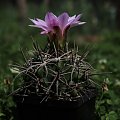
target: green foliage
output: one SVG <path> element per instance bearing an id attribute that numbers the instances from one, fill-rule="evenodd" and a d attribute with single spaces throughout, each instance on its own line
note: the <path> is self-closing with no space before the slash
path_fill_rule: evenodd
<path id="1" fill-rule="evenodd" d="M 91 54 L 90 59 L 93 61 L 95 61 L 94 66 L 95 64 L 95 69 L 102 72 L 108 71 L 106 72 L 113 72 L 110 74 L 104 74 L 106 75 L 102 77 L 101 75 L 95 77 L 101 84 L 103 80 L 106 84 L 107 89 L 108 87 L 108 91 L 103 92 L 101 96 L 96 103 L 96 109 L 101 119 L 102 120 L 119 120 L 120 116 L 119 111 L 120 113 L 120 106 L 119 108 L 120 100 L 120 96 L 118 91 L 120 90 L 120 73 L 119 75 L 120 68 L 118 67 L 119 65 L 120 56 L 119 55 L 120 49 L 119 44 L 115 43 L 120 41 L 116 41 L 116 39 L 119 39 L 119 33 L 117 32 L 107 32 L 109 33 L 104 33 L 103 40 L 97 44 L 96 45 L 93 50 L 93 51 L 91 52 L 96 54 Z"/>
<path id="2" fill-rule="evenodd" d="M 12 120 L 12 113 L 13 115 L 12 111 L 13 113 L 12 109 L 13 110 L 15 106 L 11 97 L 8 97 L 8 93 L 9 95 L 11 90 L 10 83 L 11 85 L 11 80 L 7 78 L 8 79 L 4 79 L 3 82 L 1 77 L 0 79 L 2 82 L 0 84 L 0 120 Z"/>

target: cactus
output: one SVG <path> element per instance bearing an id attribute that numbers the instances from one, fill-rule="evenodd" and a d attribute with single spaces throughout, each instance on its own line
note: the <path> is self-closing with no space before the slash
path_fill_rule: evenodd
<path id="1" fill-rule="evenodd" d="M 48 99 L 63 100 L 70 100 L 68 101 L 76 100 L 80 98 L 84 95 L 90 99 L 88 93 L 90 93 L 91 94 L 94 89 L 94 83 L 91 79 L 92 71 L 94 70 L 92 66 L 87 62 L 85 61 L 86 55 L 87 57 L 88 52 L 86 52 L 82 55 L 78 55 L 78 50 L 68 50 L 68 45 L 64 51 L 60 50 L 57 50 L 53 42 L 54 49 L 51 54 L 51 47 L 47 46 L 47 49 L 43 50 L 41 50 L 37 43 L 33 41 L 34 50 L 31 58 L 27 60 L 25 57 L 26 61 L 25 64 L 21 66 L 16 66 L 19 70 L 20 71 L 19 76 L 20 74 L 23 80 L 22 87 L 18 89 L 15 93 L 27 96 L 32 95 L 41 96 L 42 99 L 41 102 L 45 100 L 46 102 Z"/>
<path id="2" fill-rule="evenodd" d="M 25 56 L 23 52 L 22 52 L 25 59 L 25 64 L 21 66 L 22 65 L 12 65 L 15 67 L 20 70 L 17 76 L 19 76 L 19 74 L 22 78 L 22 82 L 21 87 L 14 91 L 13 94 L 18 94 L 24 96 L 37 96 L 41 97 L 41 102 L 49 100 L 63 100 L 72 101 L 76 100 L 85 96 L 89 99 L 94 94 L 95 84 L 91 79 L 93 68 L 89 63 L 85 61 L 86 57 L 87 57 L 88 51 L 81 55 L 77 54 L 79 53 L 78 49 L 72 49 L 74 50 L 69 49 L 69 47 L 67 42 L 65 39 L 63 45 L 59 40 L 66 37 L 62 36 L 65 35 L 67 30 L 68 28 L 69 30 L 70 25 L 73 25 L 72 18 L 74 21 L 75 25 L 79 23 L 79 24 L 82 22 L 77 21 L 79 16 L 75 17 L 74 15 L 73 17 L 69 17 L 68 22 L 70 21 L 72 23 L 66 24 L 69 26 L 63 32 L 65 31 L 65 33 L 61 35 L 60 33 L 59 37 L 54 37 L 57 36 L 61 31 L 62 30 L 58 27 L 57 33 L 55 28 L 54 26 L 53 29 L 50 33 L 52 33 L 52 35 L 44 31 L 48 36 L 49 38 L 47 46 L 44 50 L 41 49 L 37 43 L 33 39 L 33 45 L 34 49 L 32 57 L 28 59 Z M 47 16 L 48 16 L 55 19 L 56 21 L 57 17 L 50 13 L 49 12 Z M 39 23 L 37 23 L 41 21 L 40 20 L 36 21 L 32 20 L 36 25 L 36 26 L 40 27 Z M 64 16 L 68 13 L 63 13 L 60 17 L 66 17 Z"/>

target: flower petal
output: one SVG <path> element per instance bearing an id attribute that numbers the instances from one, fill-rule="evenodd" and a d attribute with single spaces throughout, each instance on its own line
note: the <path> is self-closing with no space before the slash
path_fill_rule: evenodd
<path id="1" fill-rule="evenodd" d="M 48 30 L 46 29 L 48 28 L 45 22 L 44 21 L 37 18 L 37 20 L 31 19 L 30 20 L 36 25 L 30 25 L 28 26 L 40 28 L 44 30 Z"/>
<path id="2" fill-rule="evenodd" d="M 73 15 L 75 16 L 69 17 L 68 22 L 70 22 L 74 20 L 76 16 L 77 15 Z"/>
<path id="3" fill-rule="evenodd" d="M 79 25 L 85 24 L 87 22 L 81 22 L 79 21 L 82 14 L 77 15 L 76 17 L 74 16 L 71 18 L 69 18 L 69 21 L 67 25 L 66 24 L 66 28 L 68 26 L 73 27 Z"/>
<path id="4" fill-rule="evenodd" d="M 81 21 L 74 23 L 69 26 L 71 27 L 75 27 L 76 26 L 85 24 L 87 22 L 79 22 Z"/>
<path id="5" fill-rule="evenodd" d="M 46 22 L 40 19 L 36 18 L 36 19 L 40 25 L 41 23 L 42 26 L 46 26 L 47 28 L 47 26 Z"/>
<path id="6" fill-rule="evenodd" d="M 67 13 L 64 13 L 59 16 L 58 17 L 59 22 L 59 26 L 62 32 L 64 31 L 64 29 L 66 26 L 68 22 L 69 16 Z"/>
<path id="7" fill-rule="evenodd" d="M 75 23 L 78 22 L 81 16 L 81 14 L 80 13 L 77 17 L 75 16 L 71 17 L 73 18 L 68 18 L 70 19 L 68 23 L 70 25 Z"/>
<path id="8" fill-rule="evenodd" d="M 43 31 L 39 34 L 48 34 L 48 31 Z"/>
<path id="9" fill-rule="evenodd" d="M 33 19 L 29 19 L 36 25 L 38 25 L 38 21 L 37 21 Z"/>
<path id="10" fill-rule="evenodd" d="M 80 22 L 77 24 L 81 25 L 87 23 L 85 22 Z"/>
<path id="11" fill-rule="evenodd" d="M 40 25 L 29 25 L 30 27 L 34 27 L 43 29 L 44 30 L 48 30 L 46 28 Z"/>
<path id="12" fill-rule="evenodd" d="M 81 14 L 77 15 L 77 17 L 75 19 L 75 21 L 79 21 L 82 14 Z"/>
<path id="13" fill-rule="evenodd" d="M 55 26 L 58 26 L 58 22 L 57 18 L 53 13 L 49 12 L 48 12 L 45 17 L 45 21 L 49 29 L 51 29 Z"/>

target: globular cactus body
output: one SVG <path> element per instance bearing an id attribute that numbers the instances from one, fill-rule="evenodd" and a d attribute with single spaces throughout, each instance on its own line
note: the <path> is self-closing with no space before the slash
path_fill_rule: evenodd
<path id="1" fill-rule="evenodd" d="M 70 100 L 68 101 L 76 100 L 80 98 L 84 95 L 88 96 L 87 95 L 88 90 L 91 94 L 93 89 L 87 89 L 92 86 L 92 88 L 94 87 L 92 83 L 91 82 L 91 77 L 90 79 L 91 72 L 93 69 L 91 65 L 88 62 L 84 61 L 85 57 L 86 57 L 86 53 L 83 55 L 78 55 L 78 51 L 66 49 L 67 50 L 62 51 L 62 49 L 58 50 L 54 45 L 54 49 L 51 50 L 51 47 L 47 48 L 47 50 L 41 50 L 38 45 L 34 42 L 33 41 L 34 49 L 33 56 L 27 60 L 25 64 L 21 67 L 23 69 L 20 69 L 21 73 L 20 73 L 23 79 L 22 89 L 20 90 L 19 94 L 30 95 L 41 96 L 42 100 L 41 101 L 53 99 L 56 100 Z"/>

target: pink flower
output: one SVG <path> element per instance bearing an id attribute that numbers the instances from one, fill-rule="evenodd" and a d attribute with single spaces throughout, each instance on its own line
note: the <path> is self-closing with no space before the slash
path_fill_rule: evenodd
<path id="1" fill-rule="evenodd" d="M 58 17 L 53 14 L 54 13 L 48 12 L 45 17 L 45 21 L 42 20 L 37 18 L 35 20 L 31 19 L 30 20 L 36 25 L 31 25 L 29 26 L 40 28 L 44 31 L 41 32 L 41 34 L 48 34 L 49 32 L 53 32 L 54 27 L 56 27 L 56 26 L 60 28 L 62 35 L 63 35 L 65 30 L 69 27 L 73 27 L 75 26 L 84 24 L 86 22 L 82 22 L 78 21 L 80 20 L 80 16 L 82 15 L 75 16 L 77 15 L 75 15 L 71 17 L 68 17 L 70 16 L 66 13 L 63 13 L 60 15 Z"/>
<path id="2" fill-rule="evenodd" d="M 77 15 L 77 16 L 75 15 L 71 17 L 68 15 L 69 14 L 65 12 L 58 16 L 58 17 L 53 14 L 52 12 L 48 12 L 45 17 L 45 20 L 44 21 L 40 19 L 36 18 L 37 19 L 30 19 L 34 24 L 35 25 L 30 25 L 30 26 L 39 28 L 43 30 L 41 33 L 42 34 L 47 34 L 49 37 L 49 39 L 57 39 L 59 41 L 64 41 L 66 35 L 69 28 L 70 29 L 72 27 L 84 24 L 86 22 L 81 22 L 80 20 L 81 14 Z"/>

